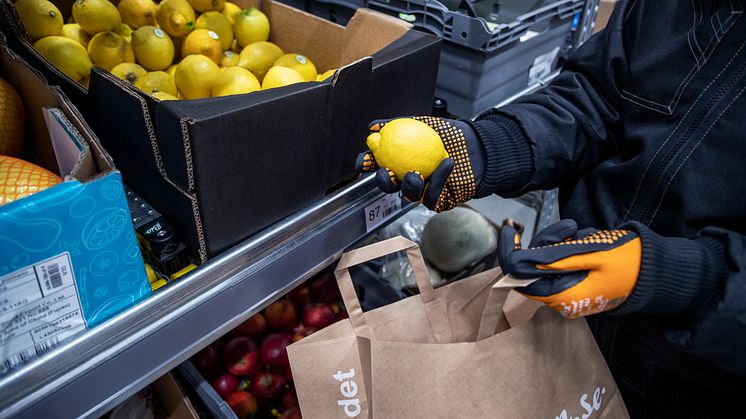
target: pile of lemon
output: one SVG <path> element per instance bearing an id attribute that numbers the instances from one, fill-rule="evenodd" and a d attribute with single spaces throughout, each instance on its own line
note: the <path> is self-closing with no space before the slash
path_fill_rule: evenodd
<path id="1" fill-rule="evenodd" d="M 152 0 L 121 0 L 116 7 L 108 0 L 75 0 L 69 21 L 66 25 L 58 8 L 48 0 L 17 0 L 15 6 L 35 49 L 74 81 L 87 86 L 92 66 L 96 65 L 161 100 L 192 99 L 240 94 L 307 81 L 321 81 L 333 75 L 334 68 L 319 75 L 315 66 L 309 58 L 300 54 L 285 54 L 280 47 L 268 41 L 270 32 L 270 21 L 261 11 L 253 7 L 245 9 L 224 0 L 163 0 L 157 4 Z"/>

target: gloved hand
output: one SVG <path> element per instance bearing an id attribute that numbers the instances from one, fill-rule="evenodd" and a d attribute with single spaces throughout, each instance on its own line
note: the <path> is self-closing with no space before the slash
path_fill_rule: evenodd
<path id="1" fill-rule="evenodd" d="M 520 237 L 511 226 L 504 226 L 500 232 L 498 257 L 503 271 L 519 279 L 539 278 L 536 282 L 516 290 L 530 298 L 543 302 L 566 317 L 575 318 L 610 310 L 621 305 L 631 294 L 638 280 L 642 257 L 641 240 L 635 232 L 628 230 L 599 231 L 594 229 L 577 230 L 577 224 L 572 220 L 562 220 L 537 234 L 527 249 L 521 249 Z"/>
<path id="2" fill-rule="evenodd" d="M 390 194 L 401 190 L 403 195 L 411 201 L 419 201 L 432 210 L 439 212 L 450 210 L 456 206 L 473 198 L 483 177 L 485 164 L 481 145 L 475 132 L 466 122 L 426 116 L 412 118 L 427 124 L 437 132 L 443 143 L 449 157 L 443 160 L 427 181 L 417 172 L 408 172 L 400 185 L 391 170 L 379 167 L 372 152 L 368 150 L 359 155 L 356 164 L 356 171 L 367 172 L 377 171 L 376 182 L 380 189 Z M 371 133 L 379 131 L 391 119 L 373 121 L 369 128 Z"/>

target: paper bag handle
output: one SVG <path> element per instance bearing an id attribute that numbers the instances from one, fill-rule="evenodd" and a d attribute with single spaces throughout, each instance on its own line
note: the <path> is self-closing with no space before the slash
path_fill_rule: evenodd
<path id="1" fill-rule="evenodd" d="M 529 285 L 538 279 L 523 280 L 514 278 L 508 275 L 506 275 L 493 285 L 492 284 L 483 312 L 477 336 L 477 341 L 487 338 L 495 334 L 510 328 L 510 323 L 503 309 L 507 298 L 507 295 L 512 289 Z"/>
<path id="2" fill-rule="evenodd" d="M 405 251 L 414 273 L 415 280 L 419 289 L 422 302 L 426 304 L 435 300 L 435 293 L 424 260 L 416 243 L 402 237 L 398 236 L 393 238 L 345 253 L 341 258 L 335 270 L 335 276 L 350 320 L 355 330 L 360 331 L 367 328 L 365 317 L 354 287 L 349 270 L 350 267 L 400 251 Z"/>

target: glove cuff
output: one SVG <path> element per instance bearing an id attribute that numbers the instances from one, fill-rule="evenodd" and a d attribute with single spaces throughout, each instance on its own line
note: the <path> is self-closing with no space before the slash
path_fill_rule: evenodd
<path id="1" fill-rule="evenodd" d="M 639 311 L 647 314 L 668 316 L 689 312 L 696 315 L 709 310 L 716 304 L 720 293 L 720 274 L 717 261 L 725 260 L 726 254 L 725 244 L 712 237 L 701 237 L 695 240 L 683 238 L 662 237 L 641 224 L 634 221 L 621 227 L 638 232 L 642 243 L 642 259 L 639 277 L 634 289 L 629 298 L 617 310 L 613 310 L 611 314 L 626 314 Z"/>
<path id="2" fill-rule="evenodd" d="M 485 153 L 485 167 L 483 177 L 479 183 L 475 197 L 480 198 L 494 193 L 508 195 L 512 192 L 519 190 L 527 183 L 533 171 L 533 155 L 528 141 L 523 131 L 517 123 L 508 117 L 498 114 L 492 114 L 484 119 L 473 121 L 466 121 L 474 130 Z"/>

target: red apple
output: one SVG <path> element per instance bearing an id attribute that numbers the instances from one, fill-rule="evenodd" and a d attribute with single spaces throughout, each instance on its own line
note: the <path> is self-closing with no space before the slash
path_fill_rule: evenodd
<path id="1" fill-rule="evenodd" d="M 314 329 L 316 328 L 306 327 L 302 325 L 295 329 L 295 333 L 292 338 L 292 343 L 294 343 L 312 334 L 318 330 Z"/>
<path id="2" fill-rule="evenodd" d="M 286 332 L 291 331 L 297 322 L 297 311 L 294 303 L 288 300 L 278 300 L 267 307 L 264 312 L 269 327 L 277 331 L 282 331 Z"/>
<path id="3" fill-rule="evenodd" d="M 239 390 L 232 393 L 227 397 L 226 401 L 230 407 L 239 419 L 251 419 L 256 415 L 257 409 L 257 402 L 255 398 L 250 392 Z"/>
<path id="4" fill-rule="evenodd" d="M 309 304 L 304 309 L 302 323 L 304 326 L 314 328 L 319 330 L 333 323 L 335 319 L 335 316 L 331 307 L 327 304 Z"/>
<path id="5" fill-rule="evenodd" d="M 253 379 L 251 381 L 251 393 L 256 397 L 259 402 L 269 402 L 278 397 L 285 385 L 285 380 L 283 376 L 277 373 L 271 372 L 260 372 L 254 375 Z"/>
<path id="6" fill-rule="evenodd" d="M 289 409 L 299 405 L 295 388 L 292 386 L 288 386 L 284 391 L 282 395 L 281 402 L 281 406 L 285 409 Z"/>
<path id="7" fill-rule="evenodd" d="M 284 334 L 271 334 L 265 338 L 261 345 L 261 359 L 263 363 L 270 367 L 285 368 L 289 365 L 288 357 L 286 348 L 292 341 Z"/>
<path id="8" fill-rule="evenodd" d="M 330 303 L 341 299 L 341 295 L 335 278 L 332 273 L 324 273 L 312 282 L 311 291 L 316 300 L 325 303 Z"/>
<path id="9" fill-rule="evenodd" d="M 226 344 L 223 355 L 224 363 L 230 373 L 241 376 L 250 374 L 257 367 L 259 360 L 259 355 L 256 344 L 249 338 L 241 336 L 234 338 Z"/>
<path id="10" fill-rule="evenodd" d="M 225 399 L 232 393 L 236 391 L 239 386 L 240 382 L 239 378 L 230 373 L 224 373 L 212 382 L 212 386 L 221 398 Z"/>
<path id="11" fill-rule="evenodd" d="M 213 345 L 209 345 L 200 351 L 191 358 L 191 361 L 206 380 L 211 380 L 221 373 L 223 369 L 221 363 L 219 354 Z"/>
<path id="12" fill-rule="evenodd" d="M 311 303 L 311 293 L 308 285 L 304 283 L 300 285 L 288 293 L 287 296 L 288 299 L 294 302 L 300 307 L 302 307 L 310 303 Z"/>
<path id="13" fill-rule="evenodd" d="M 280 419 L 302 419 L 300 408 L 297 406 L 289 409 L 284 412 L 279 418 Z"/>
<path id="14" fill-rule="evenodd" d="M 284 375 L 286 382 L 291 383 L 294 381 L 293 378 L 292 370 L 290 366 L 289 364 L 284 370 Z"/>
<path id="15" fill-rule="evenodd" d="M 257 313 L 242 323 L 234 329 L 233 328 L 232 335 L 235 336 L 247 336 L 256 339 L 260 338 L 264 332 L 266 328 L 267 323 L 265 317 L 261 313 Z"/>

